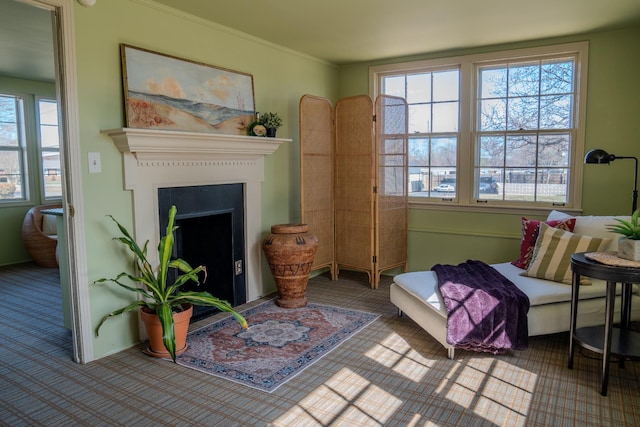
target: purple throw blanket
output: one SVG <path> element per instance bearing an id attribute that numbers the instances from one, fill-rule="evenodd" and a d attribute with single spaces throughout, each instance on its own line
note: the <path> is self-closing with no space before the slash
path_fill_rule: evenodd
<path id="1" fill-rule="evenodd" d="M 505 353 L 508 349 L 521 350 L 528 348 L 528 330 L 527 315 L 530 303 L 528 297 L 509 280 L 492 267 L 480 261 L 470 260 L 457 266 L 437 264 L 431 269 L 437 273 L 439 288 L 448 312 L 447 342 L 457 348 L 498 354 Z"/>

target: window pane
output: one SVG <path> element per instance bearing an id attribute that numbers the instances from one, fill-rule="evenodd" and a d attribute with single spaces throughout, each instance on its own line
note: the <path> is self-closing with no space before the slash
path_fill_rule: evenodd
<path id="1" fill-rule="evenodd" d="M 502 199 L 502 194 L 503 186 L 501 169 L 496 170 L 494 169 L 479 169 L 476 174 L 475 178 L 475 193 L 477 198 L 488 199 Z"/>
<path id="2" fill-rule="evenodd" d="M 539 169 L 538 172 L 536 190 L 536 201 L 563 203 L 567 202 L 567 188 L 566 169 Z"/>
<path id="3" fill-rule="evenodd" d="M 539 81 L 540 77 L 540 67 L 538 62 L 531 64 L 520 64 L 509 67 L 508 78 L 508 97 L 517 97 L 529 95 L 538 95 L 540 91 Z"/>
<path id="4" fill-rule="evenodd" d="M 570 134 L 550 134 L 546 135 L 541 135 L 539 145 L 538 164 L 541 166 L 552 166 L 565 168 L 569 166 L 569 158 Z"/>
<path id="5" fill-rule="evenodd" d="M 409 167 L 409 192 L 410 196 L 428 196 L 428 191 L 431 187 L 429 171 L 429 147 L 428 140 L 423 138 L 410 138 L 408 142 L 409 156 L 408 155 Z"/>
<path id="6" fill-rule="evenodd" d="M 392 77 L 386 77 L 383 79 L 384 93 L 388 95 L 394 96 L 405 97 L 405 76 L 394 76 Z"/>
<path id="7" fill-rule="evenodd" d="M 0 123 L 0 146 L 13 147 L 18 147 L 18 137 L 17 126 L 14 122 L 13 124 L 9 123 Z"/>
<path id="8" fill-rule="evenodd" d="M 552 96 L 543 96 L 540 100 L 540 129 L 568 129 L 572 127 L 572 105 L 573 97 L 570 95 L 556 95 Z"/>
<path id="9" fill-rule="evenodd" d="M 536 135 L 513 135 L 511 136 L 507 136 L 506 143 L 507 141 L 506 158 L 506 166 L 511 167 L 517 166 L 520 167 L 535 167 L 536 163 Z"/>
<path id="10" fill-rule="evenodd" d="M 573 85 L 574 78 L 573 67 L 573 61 L 564 59 L 543 62 L 541 73 L 541 94 L 568 94 L 574 92 Z"/>
<path id="11" fill-rule="evenodd" d="M 480 165 L 487 167 L 504 167 L 504 157 L 505 145 L 503 136 L 485 136 L 480 138 Z"/>
<path id="12" fill-rule="evenodd" d="M 409 117 L 409 133 L 426 133 L 430 132 L 431 128 L 430 124 L 431 122 L 431 104 L 419 104 L 417 105 L 408 105 Z"/>
<path id="13" fill-rule="evenodd" d="M 60 150 L 58 123 L 57 105 L 55 101 L 47 100 L 39 100 L 38 105 L 39 111 L 40 135 L 40 146 L 43 176 L 42 178 L 45 199 L 59 198 L 62 196 L 61 177 Z"/>
<path id="14" fill-rule="evenodd" d="M 429 147 L 428 140 L 424 138 L 409 138 L 409 166 L 429 166 Z"/>
<path id="15" fill-rule="evenodd" d="M 433 123 L 432 132 L 458 132 L 459 117 L 458 119 L 459 103 L 457 102 L 447 102 L 445 103 L 441 103 L 433 104 Z"/>
<path id="16" fill-rule="evenodd" d="M 417 103 L 431 102 L 431 73 L 425 73 L 423 74 L 407 75 L 407 91 L 406 100 L 408 104 Z"/>
<path id="17" fill-rule="evenodd" d="M 3 150 L 0 150 L 0 200 L 10 200 L 23 199 L 24 197 L 22 191 L 23 186 L 21 170 L 21 165 L 20 152 L 16 150 L 7 151 Z"/>
<path id="18" fill-rule="evenodd" d="M 480 110 L 480 131 L 502 131 L 506 129 L 506 100 L 502 99 L 495 99 L 491 100 L 487 100 L 481 101 Z"/>
<path id="19" fill-rule="evenodd" d="M 433 102 L 450 101 L 457 101 L 459 98 L 459 70 L 451 70 L 447 71 L 433 73 Z"/>
<path id="20" fill-rule="evenodd" d="M 480 69 L 479 86 L 480 90 L 479 91 L 481 98 L 497 98 L 506 97 L 507 93 L 507 72 L 506 68 L 487 68 L 489 67 Z"/>
<path id="21" fill-rule="evenodd" d="M 446 166 L 454 168 L 454 171 L 457 161 L 457 143 L 456 138 L 450 137 L 445 137 L 441 138 L 433 138 L 431 142 L 431 148 L 432 166 Z"/>
<path id="22" fill-rule="evenodd" d="M 18 131 L 18 109 L 20 106 L 19 100 L 12 96 L 0 96 L 0 146 L 15 147 L 19 146 Z"/>
<path id="23" fill-rule="evenodd" d="M 508 130 L 523 130 L 536 129 L 538 126 L 538 97 L 522 97 L 520 98 L 511 98 L 508 102 Z"/>
<path id="24" fill-rule="evenodd" d="M 20 118 L 22 115 L 22 99 L 12 96 L 1 95 L 0 98 L 0 200 L 18 200 L 26 198 L 26 187 L 24 183 L 23 165 L 24 145 L 20 142 L 21 128 Z"/>
<path id="25" fill-rule="evenodd" d="M 447 168 L 431 168 L 432 178 L 432 192 L 430 196 L 440 198 L 454 198 L 456 195 L 457 185 L 455 169 Z"/>

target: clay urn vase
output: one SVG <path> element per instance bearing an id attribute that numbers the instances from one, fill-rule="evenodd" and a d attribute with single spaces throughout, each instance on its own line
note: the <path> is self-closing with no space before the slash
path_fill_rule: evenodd
<path id="1" fill-rule="evenodd" d="M 140 311 L 142 320 L 144 324 L 149 340 L 149 346 L 144 352 L 151 356 L 161 358 L 170 358 L 171 356 L 164 345 L 162 337 L 162 326 L 158 317 L 155 313 L 150 311 L 146 308 L 141 308 Z M 193 311 L 193 306 L 185 303 L 183 311 L 173 313 L 174 325 L 174 330 L 176 346 L 176 356 L 185 352 L 187 348 L 186 340 L 189 326 Z"/>
<path id="2" fill-rule="evenodd" d="M 315 235 L 311 234 L 307 224 L 279 224 L 271 227 L 271 233 L 264 239 L 262 247 L 276 283 L 278 294 L 277 305 L 284 308 L 297 308 L 306 306 L 307 302 L 305 295 L 308 279 L 318 246 L 318 241 Z"/>

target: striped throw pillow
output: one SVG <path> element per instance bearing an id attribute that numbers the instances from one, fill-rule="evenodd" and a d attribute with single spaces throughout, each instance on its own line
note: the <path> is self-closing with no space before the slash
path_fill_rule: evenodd
<path id="1" fill-rule="evenodd" d="M 575 234 L 564 230 L 553 228 L 544 223 L 540 223 L 540 231 L 528 269 L 521 273 L 521 275 L 570 284 L 572 283 L 572 274 L 570 263 L 572 254 L 580 252 L 595 252 L 604 250 L 611 243 L 611 239 L 593 237 Z"/>

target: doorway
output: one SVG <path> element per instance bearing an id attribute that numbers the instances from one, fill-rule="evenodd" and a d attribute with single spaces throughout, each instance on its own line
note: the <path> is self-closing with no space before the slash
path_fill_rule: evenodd
<path id="1" fill-rule="evenodd" d="M 68 250 L 59 255 L 59 262 L 67 273 L 60 279 L 68 284 L 71 322 L 73 360 L 82 364 L 93 359 L 92 334 L 88 308 L 88 291 L 78 288 L 79 278 L 86 278 L 86 260 L 78 259 L 77 252 L 84 253 L 84 237 L 78 234 L 83 228 L 76 213 L 81 210 L 82 190 L 73 185 L 73 176 L 81 176 L 80 164 L 71 158 L 79 158 L 79 138 L 76 81 L 62 70 L 75 70 L 75 41 L 71 35 L 73 26 L 73 0 L 0 0 L 0 8 L 5 19 L 12 12 L 20 15 L 11 20 L 12 25 L 3 25 L 3 31 L 11 31 L 11 37 L 2 37 L 4 47 L 10 39 L 14 41 L 11 54 L 3 55 L 0 74 L 6 77 L 31 81 L 48 81 L 55 85 L 55 98 L 58 104 L 61 173 L 62 179 L 62 202 L 65 209 L 63 238 L 69 243 Z M 36 205 L 41 203 L 38 187 L 30 187 L 37 189 L 28 202 Z M 40 167 L 40 162 L 27 164 L 30 168 Z M 36 41 L 32 40 L 34 35 L 40 36 Z"/>

